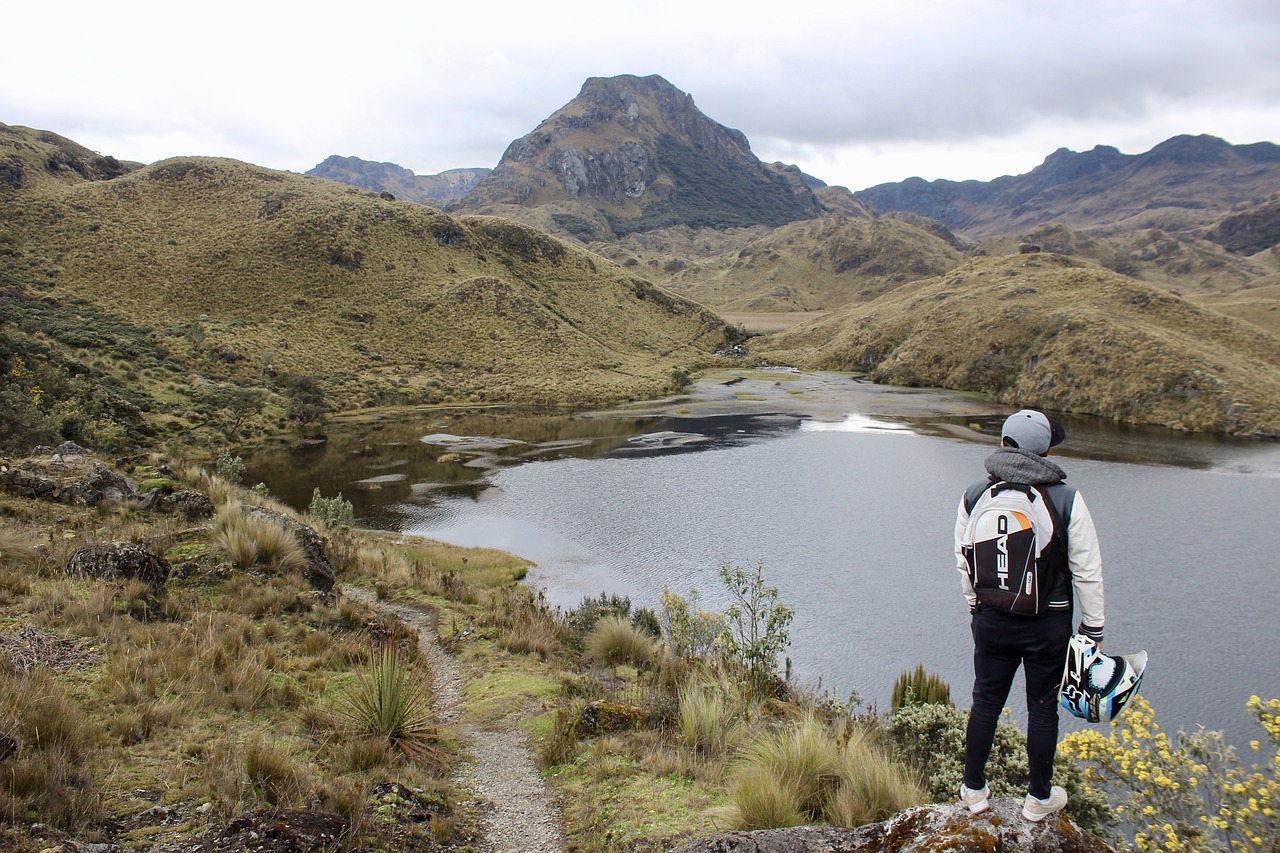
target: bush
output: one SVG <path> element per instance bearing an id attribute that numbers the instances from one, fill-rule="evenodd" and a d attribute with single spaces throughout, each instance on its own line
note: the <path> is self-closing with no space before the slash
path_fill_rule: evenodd
<path id="1" fill-rule="evenodd" d="M 963 763 L 968 712 L 940 704 L 904 705 L 889 718 L 888 732 L 895 756 L 915 768 L 929 797 L 936 802 L 949 802 L 955 799 L 963 776 Z M 1009 722 L 999 722 L 986 769 L 987 782 L 993 797 L 1023 797 L 1026 793 L 1028 774 L 1025 736 Z M 1067 811 L 1080 826 L 1095 832 L 1101 831 L 1110 820 L 1110 811 L 1105 798 L 1087 789 L 1083 773 L 1064 750 L 1059 749 L 1055 759 L 1055 782 L 1067 789 L 1070 799 Z"/>
<path id="2" fill-rule="evenodd" d="M 686 596 L 682 596 L 665 587 L 662 595 L 663 619 L 668 639 L 674 655 L 685 660 L 707 660 L 714 654 L 719 644 L 719 638 L 725 633 L 725 622 L 722 614 L 701 609 L 699 605 L 699 592 L 692 588 Z"/>
<path id="3" fill-rule="evenodd" d="M 895 713 L 903 706 L 917 704 L 938 704 L 951 705 L 950 688 L 947 682 L 935 674 L 927 674 L 922 663 L 913 671 L 903 672 L 895 681 L 892 691 L 891 704 L 891 712 Z"/>
<path id="4" fill-rule="evenodd" d="M 309 509 L 310 514 L 316 519 L 327 526 L 333 527 L 349 525 L 353 518 L 354 510 L 352 502 L 343 499 L 340 491 L 335 498 L 324 498 L 317 486 L 313 492 Z"/>
<path id="5" fill-rule="evenodd" d="M 228 482 L 235 484 L 241 483 L 246 469 L 243 459 L 224 450 L 215 460 L 215 473 L 220 477 Z"/>
<path id="6" fill-rule="evenodd" d="M 1123 717 L 1112 722 L 1109 735 L 1093 730 L 1067 734 L 1060 750 L 1084 763 L 1086 784 L 1118 801 L 1115 811 L 1141 851 L 1191 851 L 1275 851 L 1280 844 L 1280 698 L 1265 702 L 1254 695 L 1246 705 L 1263 728 L 1270 745 L 1265 749 L 1266 764 L 1245 768 L 1221 731 L 1178 732 L 1173 739 L 1159 730 L 1152 707 L 1140 694 L 1131 700 Z M 1256 739 L 1250 745 L 1254 751 L 1265 751 Z"/>
<path id="7" fill-rule="evenodd" d="M 754 687 L 764 693 L 775 692 L 777 685 L 777 660 L 789 645 L 788 627 L 794 615 L 792 608 L 777 601 L 779 590 L 764 583 L 760 563 L 751 571 L 724 563 L 720 570 L 721 577 L 729 591 L 733 602 L 725 612 L 728 629 L 722 636 L 730 660 L 747 672 Z"/>
<path id="8" fill-rule="evenodd" d="M 567 627 L 577 635 L 583 637 L 589 635 L 599 620 L 607 616 L 629 617 L 631 613 L 631 601 L 629 597 L 608 594 L 603 591 L 599 597 L 585 596 L 580 605 L 567 613 L 564 620 Z"/>

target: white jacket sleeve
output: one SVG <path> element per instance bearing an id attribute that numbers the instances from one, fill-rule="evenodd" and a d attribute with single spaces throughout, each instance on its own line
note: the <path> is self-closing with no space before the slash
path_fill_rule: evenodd
<path id="1" fill-rule="evenodd" d="M 954 537 L 954 547 L 957 571 L 960 572 L 962 592 L 970 608 L 976 605 L 977 601 L 976 593 L 969 578 L 968 565 L 962 550 L 962 539 L 969 520 L 969 512 L 966 508 L 963 494 L 958 506 Z"/>
<path id="2" fill-rule="evenodd" d="M 1104 623 L 1104 601 L 1102 563 L 1098 537 L 1092 518 L 1081 494 L 1076 491 L 1068 527 L 1068 559 L 1072 577 L 1075 605 L 1082 626 L 1094 630 L 1085 632 L 1100 640 Z"/>

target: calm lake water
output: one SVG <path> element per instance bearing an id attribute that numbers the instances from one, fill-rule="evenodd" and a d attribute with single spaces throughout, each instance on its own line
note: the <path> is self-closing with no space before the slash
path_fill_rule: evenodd
<path id="1" fill-rule="evenodd" d="M 292 505 L 306 507 L 313 488 L 353 499 L 361 524 L 512 551 L 536 563 L 528 579 L 566 609 L 601 591 L 629 595 L 636 605 L 656 607 L 664 586 L 683 594 L 696 587 L 708 609 L 728 605 L 717 574 L 720 564 L 762 565 L 766 579 L 795 610 L 790 654 L 797 677 L 844 697 L 852 690 L 885 710 L 895 676 L 920 662 L 949 681 L 958 705 L 967 706 L 972 674 L 968 616 L 950 550 L 956 503 L 967 484 L 983 475 L 982 464 L 1007 409 L 963 395 L 865 385 L 831 374 L 754 374 L 698 384 L 691 397 L 628 411 L 567 417 L 455 412 L 329 429 L 329 443 L 314 449 L 265 448 L 249 458 L 248 482 L 262 481 Z M 1071 418 L 1058 462 L 1087 499 L 1101 537 L 1106 588 L 1108 652 L 1149 651 L 1151 662 L 1143 687 L 1163 728 L 1223 728 L 1238 745 L 1259 735 L 1243 707 L 1250 693 L 1280 697 L 1277 557 L 1280 553 L 1280 445 L 1120 427 L 1093 419 Z"/>

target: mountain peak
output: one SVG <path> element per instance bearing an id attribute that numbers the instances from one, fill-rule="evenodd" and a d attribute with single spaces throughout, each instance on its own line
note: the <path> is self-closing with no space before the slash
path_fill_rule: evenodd
<path id="1" fill-rule="evenodd" d="M 698 110 L 692 97 L 657 75 L 589 78 L 574 99 L 509 146 L 498 166 L 457 207 L 495 213 L 509 206 L 534 207 L 567 204 L 605 222 L 614 235 L 674 225 L 733 227 L 763 224 L 774 226 L 819 215 L 821 206 L 799 170 L 767 166 L 754 156 L 744 133 L 715 122 Z"/>

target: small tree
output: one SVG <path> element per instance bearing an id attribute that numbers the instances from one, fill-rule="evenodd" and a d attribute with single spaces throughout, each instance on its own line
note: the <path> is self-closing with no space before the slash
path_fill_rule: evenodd
<path id="1" fill-rule="evenodd" d="M 285 394 L 289 398 L 288 417 L 304 425 L 323 421 L 329 410 L 324 392 L 316 379 L 310 376 L 299 376 L 291 379 L 286 387 Z"/>
<path id="2" fill-rule="evenodd" d="M 749 674 L 754 687 L 761 692 L 770 692 L 777 687 L 777 659 L 789 645 L 788 627 L 794 615 L 794 608 L 778 602 L 778 589 L 764 583 L 762 563 L 750 570 L 724 563 L 720 569 L 721 577 L 734 602 L 725 612 L 728 628 L 723 638 L 730 659 L 742 666 Z"/>

